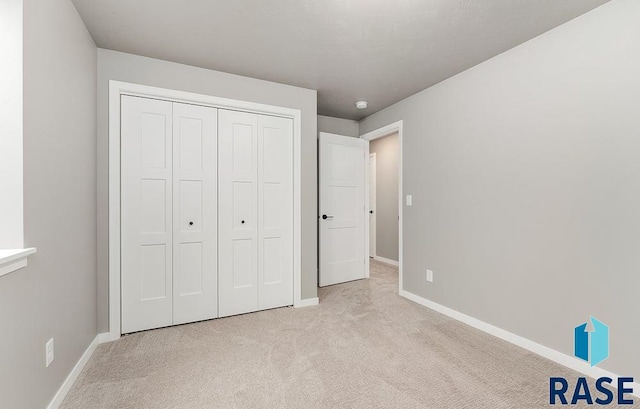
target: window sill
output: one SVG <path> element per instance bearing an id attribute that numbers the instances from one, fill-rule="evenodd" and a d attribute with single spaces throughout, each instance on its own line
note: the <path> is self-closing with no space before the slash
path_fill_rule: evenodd
<path id="1" fill-rule="evenodd" d="M 0 249 L 0 276 L 3 276 L 26 266 L 27 266 L 27 259 L 29 255 L 36 253 L 36 248 L 29 248 L 25 249 L 14 249 L 10 250 Z"/>

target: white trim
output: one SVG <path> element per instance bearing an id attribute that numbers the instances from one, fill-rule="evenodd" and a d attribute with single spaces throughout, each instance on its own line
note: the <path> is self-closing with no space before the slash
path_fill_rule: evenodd
<path id="1" fill-rule="evenodd" d="M 97 335 L 87 348 L 61 386 L 47 407 L 47 409 L 58 409 L 62 403 L 74 384 L 77 380 L 80 374 L 95 351 L 95 350 L 98 345 L 107 341 L 109 337 L 109 333 L 102 333 Z"/>
<path id="2" fill-rule="evenodd" d="M 403 121 L 401 120 L 390 124 L 367 133 L 360 136 L 360 138 L 365 140 L 370 141 L 388 136 L 393 134 L 397 132 L 399 133 L 402 129 Z"/>
<path id="3" fill-rule="evenodd" d="M 111 336 L 109 332 L 104 332 L 106 333 L 99 333 L 97 336 L 98 344 L 101 344 L 113 341 L 115 340 L 111 339 Z"/>
<path id="4" fill-rule="evenodd" d="M 29 248 L 25 249 L 0 250 L 0 276 L 6 275 L 19 269 L 27 266 L 27 258 L 32 254 L 36 253 L 36 248 Z"/>
<path id="5" fill-rule="evenodd" d="M 608 377 L 613 379 L 615 385 L 619 376 L 613 373 L 597 367 L 592 367 L 587 363 L 575 358 L 545 346 L 467 315 L 429 300 L 414 294 L 407 291 L 401 290 L 400 293 L 401 296 L 428 308 L 496 337 L 534 353 L 573 370 L 595 379 L 602 377 Z M 636 382 L 631 384 L 634 390 L 634 396 L 640 397 L 640 383 Z"/>
<path id="6" fill-rule="evenodd" d="M 294 258 L 294 307 L 299 306 L 303 303 L 302 296 L 302 282 L 301 278 L 302 264 L 302 249 L 301 245 L 302 239 L 302 224 L 301 209 L 302 185 L 301 178 L 302 174 L 301 161 L 302 151 L 301 147 L 302 139 L 302 131 L 301 110 L 288 110 L 294 123 L 293 137 L 294 139 L 294 180 L 293 184 L 294 200 Z"/>
<path id="7" fill-rule="evenodd" d="M 403 212 L 404 207 L 403 196 L 403 121 L 400 120 L 360 136 L 360 138 L 369 141 L 385 137 L 397 132 L 398 133 L 399 147 L 398 158 L 399 176 L 398 185 L 399 217 L 398 230 L 399 238 L 399 251 L 398 258 L 399 280 L 398 289 L 401 294 L 403 290 Z M 368 238 L 367 236 L 367 252 L 369 247 Z"/>
<path id="8" fill-rule="evenodd" d="M 387 264 L 395 266 L 399 266 L 399 262 L 391 259 L 386 258 L 379 256 L 375 255 L 371 257 L 377 261 Z"/>
<path id="9" fill-rule="evenodd" d="M 116 340 L 121 336 L 120 284 L 120 216 L 120 95 L 128 95 L 161 99 L 169 101 L 187 103 L 226 109 L 233 109 L 260 114 L 285 117 L 293 119 L 294 157 L 294 238 L 294 307 L 301 306 L 305 300 L 301 300 L 301 153 L 301 142 L 302 138 L 301 111 L 296 109 L 261 104 L 180 91 L 115 81 L 111 80 L 109 84 L 109 324 L 110 340 Z"/>
<path id="10" fill-rule="evenodd" d="M 368 180 L 369 184 L 367 188 L 367 192 L 369 196 L 369 203 L 368 207 L 369 213 L 369 222 L 370 228 L 373 220 L 373 233 L 369 227 L 369 251 L 368 256 L 375 258 L 377 251 L 377 211 L 378 213 L 377 204 L 377 156 L 376 152 L 369 152 L 369 158 L 368 169 L 371 170 L 373 160 L 373 165 L 376 175 L 369 174 Z M 370 183 L 373 179 L 375 182 L 375 187 Z M 373 196 L 374 200 L 371 204 L 371 196 Z M 373 195 L 371 195 L 371 189 L 374 189 Z M 375 212 L 370 213 L 372 209 Z"/>
<path id="11" fill-rule="evenodd" d="M 370 147 L 368 142 L 366 146 L 363 164 L 365 169 L 364 176 L 364 193 L 365 199 L 363 223 L 364 221 L 364 234 L 365 238 L 364 247 L 364 252 L 365 276 L 366 280 L 370 278 L 370 263 L 368 262 L 370 254 L 369 255 L 370 239 L 370 225 L 369 221 L 370 197 L 369 191 L 370 187 L 370 178 L 369 171 L 370 163 L 369 165 L 370 157 Z"/>
<path id="12" fill-rule="evenodd" d="M 295 305 L 295 308 L 300 308 L 304 307 L 315 306 L 319 304 L 319 298 L 317 297 L 315 298 L 303 299 L 297 304 L 299 305 Z"/>

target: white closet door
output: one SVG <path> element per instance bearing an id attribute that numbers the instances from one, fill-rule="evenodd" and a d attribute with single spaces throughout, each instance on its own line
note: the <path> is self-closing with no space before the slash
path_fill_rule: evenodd
<path id="1" fill-rule="evenodd" d="M 219 211 L 219 313 L 221 317 L 258 310 L 257 259 L 258 222 L 257 217 L 257 162 L 258 150 L 257 141 L 258 115 L 226 110 L 220 109 L 219 114 L 218 155 Z"/>
<path id="2" fill-rule="evenodd" d="M 126 333 L 171 325 L 172 319 L 172 103 L 168 102 L 127 96 L 121 98 L 121 235 L 122 333 Z"/>
<path id="3" fill-rule="evenodd" d="M 258 309 L 265 309 L 293 305 L 293 123 L 291 119 L 259 115 L 258 120 L 258 262 Z"/>
<path id="4" fill-rule="evenodd" d="M 217 109 L 187 104 L 173 103 L 173 184 L 174 188 L 173 199 L 174 210 L 173 216 L 173 325 L 208 319 L 217 317 L 218 309 L 217 268 L 217 130 Z"/>

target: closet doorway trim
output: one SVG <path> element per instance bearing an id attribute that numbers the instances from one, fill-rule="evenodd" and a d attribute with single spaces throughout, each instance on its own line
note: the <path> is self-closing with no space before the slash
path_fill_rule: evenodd
<path id="1" fill-rule="evenodd" d="M 294 307 L 305 306 L 301 298 L 301 116 L 300 110 L 180 91 L 109 80 L 109 198 L 108 202 L 109 226 L 109 283 L 108 287 L 109 317 L 109 340 L 118 340 L 121 335 L 121 229 L 120 198 L 121 165 L 120 126 L 121 96 L 126 95 L 157 99 L 173 102 L 192 104 L 224 109 L 238 110 L 245 112 L 290 118 L 293 120 L 293 209 L 294 213 L 293 228 L 293 241 L 294 245 L 293 260 L 293 293 Z"/>

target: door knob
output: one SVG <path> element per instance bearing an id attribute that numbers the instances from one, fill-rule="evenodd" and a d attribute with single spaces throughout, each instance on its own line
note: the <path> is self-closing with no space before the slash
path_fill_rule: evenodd
<path id="1" fill-rule="evenodd" d="M 243 220 L 242 219 L 241 224 L 245 224 L 245 220 Z"/>
<path id="2" fill-rule="evenodd" d="M 375 212 L 372 210 L 370 210 L 369 213 L 372 214 Z"/>
<path id="3" fill-rule="evenodd" d="M 191 226 L 195 223 L 192 221 L 190 221 L 189 224 Z"/>
<path id="4" fill-rule="evenodd" d="M 333 219 L 333 216 L 329 216 L 325 214 L 323 214 L 322 217 L 323 220 L 329 219 Z"/>

